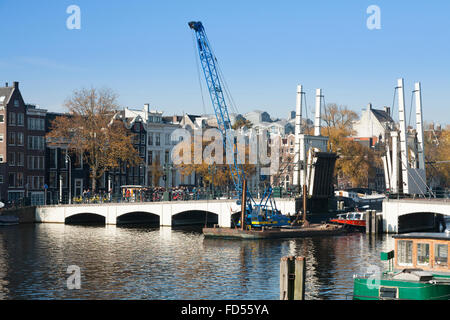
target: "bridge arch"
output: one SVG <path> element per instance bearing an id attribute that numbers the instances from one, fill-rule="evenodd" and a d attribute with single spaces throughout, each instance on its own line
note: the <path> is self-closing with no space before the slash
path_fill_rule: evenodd
<path id="1" fill-rule="evenodd" d="M 76 213 L 65 217 L 64 222 L 66 224 L 101 224 L 105 225 L 106 223 L 106 217 L 103 215 L 96 213 L 86 212 L 82 212 L 80 213 Z"/>
<path id="2" fill-rule="evenodd" d="M 384 230 L 389 233 L 397 233 L 419 231 L 421 224 L 425 223 L 425 229 L 429 228 L 431 231 L 432 222 L 435 218 L 448 220 L 450 216 L 450 212 L 449 208 L 450 202 L 438 199 L 384 199 L 383 204 L 383 210 Z"/>
<path id="3" fill-rule="evenodd" d="M 398 232 L 400 233 L 425 231 L 436 232 L 441 232 L 445 230 L 447 226 L 445 220 L 445 215 L 439 213 L 427 212 L 413 212 L 409 213 L 405 213 L 398 216 Z"/>
<path id="4" fill-rule="evenodd" d="M 219 218 L 219 214 L 211 211 L 201 210 L 195 210 L 190 209 L 178 212 L 172 215 L 172 226 L 195 225 L 209 225 L 218 224 Z"/>
<path id="5" fill-rule="evenodd" d="M 143 224 L 160 225 L 160 217 L 159 215 L 149 211 L 129 211 L 131 212 L 127 212 L 123 213 L 116 217 L 116 224 L 118 225 L 135 224 Z"/>

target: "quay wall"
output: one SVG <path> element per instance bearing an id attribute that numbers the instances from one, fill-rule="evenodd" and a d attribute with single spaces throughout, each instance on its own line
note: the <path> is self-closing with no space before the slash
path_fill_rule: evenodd
<path id="1" fill-rule="evenodd" d="M 31 206 L 29 207 L 11 208 L 7 209 L 3 209 L 0 211 L 0 215 L 3 216 L 14 216 L 19 218 L 19 223 L 26 224 L 36 223 L 36 208 L 35 206 Z"/>

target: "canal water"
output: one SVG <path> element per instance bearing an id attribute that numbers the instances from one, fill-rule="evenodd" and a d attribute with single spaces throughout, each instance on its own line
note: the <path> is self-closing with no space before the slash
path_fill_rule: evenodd
<path id="1" fill-rule="evenodd" d="M 295 239 L 252 241 L 204 239 L 200 228 L 188 227 L 179 229 L 146 227 L 88 226 L 77 226 L 54 224 L 38 224 L 0 227 L 0 299 L 165 299 L 189 300 L 194 299 L 279 300 L 279 272 L 280 258 L 288 255 L 305 256 L 307 261 L 306 290 L 306 299 L 323 300 L 343 300 L 353 289 L 352 275 L 364 273 L 377 267 L 383 270 L 387 268 L 386 262 L 380 262 L 380 251 L 393 250 L 393 239 L 387 235 L 374 236 L 363 233 L 354 233 L 338 236 Z M 68 266 L 78 266 L 80 271 L 80 289 L 70 289 L 76 282 L 71 280 L 78 274 Z"/>

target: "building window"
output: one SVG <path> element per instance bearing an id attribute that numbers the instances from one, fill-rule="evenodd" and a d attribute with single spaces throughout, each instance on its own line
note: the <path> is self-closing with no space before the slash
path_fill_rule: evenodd
<path id="1" fill-rule="evenodd" d="M 441 267 L 447 267 L 448 261 L 448 245 L 446 244 L 435 244 L 435 265 Z"/>
<path id="2" fill-rule="evenodd" d="M 16 133 L 14 132 L 8 132 L 8 145 L 12 146 L 16 145 L 15 144 Z"/>
<path id="3" fill-rule="evenodd" d="M 68 167 L 68 161 L 66 161 L 67 150 L 63 149 L 61 149 L 60 164 L 60 168 L 67 169 Z"/>
<path id="4" fill-rule="evenodd" d="M 17 166 L 24 166 L 24 153 L 22 152 L 18 152 L 17 155 Z"/>
<path id="5" fill-rule="evenodd" d="M 14 101 L 14 107 L 19 107 L 19 101 L 20 100 L 16 99 Z"/>
<path id="6" fill-rule="evenodd" d="M 153 133 L 148 133 L 148 145 L 152 146 L 153 144 Z"/>
<path id="7" fill-rule="evenodd" d="M 8 123 L 8 125 L 13 126 L 17 125 L 16 124 L 16 113 L 12 112 L 9 112 Z"/>
<path id="8" fill-rule="evenodd" d="M 3 184 L 4 182 L 4 180 L 3 175 L 0 175 L 0 184 Z"/>
<path id="9" fill-rule="evenodd" d="M 43 192 L 36 192 L 31 194 L 31 205 L 34 206 L 40 205 L 44 205 L 45 197 Z"/>
<path id="10" fill-rule="evenodd" d="M 45 157 L 41 156 L 28 156 L 28 169 L 33 170 L 43 170 L 44 168 Z"/>
<path id="11" fill-rule="evenodd" d="M 0 123 L 4 123 L 4 115 L 2 115 L 4 114 L 0 115 Z"/>
<path id="12" fill-rule="evenodd" d="M 55 172 L 50 172 L 49 175 L 49 188 L 57 188 L 58 184 L 57 183 L 57 173 Z"/>
<path id="13" fill-rule="evenodd" d="M 57 149 L 50 149 L 49 152 L 49 167 L 52 169 L 56 169 L 57 167 Z"/>
<path id="14" fill-rule="evenodd" d="M 417 246 L 417 264 L 420 265 L 429 265 L 429 259 L 430 255 L 429 248 L 430 247 L 428 243 L 418 243 Z"/>
<path id="15" fill-rule="evenodd" d="M 17 113 L 17 125 L 20 126 L 24 126 L 24 114 L 22 113 Z"/>
<path id="16" fill-rule="evenodd" d="M 170 145 L 170 134 L 166 134 L 165 137 L 165 145 Z"/>
<path id="17" fill-rule="evenodd" d="M 0 163 L 4 163 L 4 158 L 3 154 L 0 154 Z"/>
<path id="18" fill-rule="evenodd" d="M 17 135 L 17 145 L 19 146 L 23 146 L 24 144 L 24 133 L 22 132 L 18 132 Z"/>
<path id="19" fill-rule="evenodd" d="M 36 118 L 28 118 L 28 129 L 31 130 L 35 130 L 44 131 L 45 129 L 45 123 L 44 119 Z"/>
<path id="20" fill-rule="evenodd" d="M 28 149 L 31 150 L 44 150 L 45 148 L 45 141 L 43 136 L 28 136 Z"/>
<path id="21" fill-rule="evenodd" d="M 8 183 L 10 188 L 14 188 L 15 187 L 16 177 L 16 176 L 14 172 L 10 172 L 9 174 L 8 172 Z"/>
<path id="22" fill-rule="evenodd" d="M 15 166 L 15 154 L 14 152 L 10 152 L 8 155 L 8 162 L 10 166 Z"/>
<path id="23" fill-rule="evenodd" d="M 170 150 L 166 150 L 165 153 L 165 163 L 170 163 Z"/>
<path id="24" fill-rule="evenodd" d="M 0 134 L 0 142 L 4 142 L 4 134 Z"/>
<path id="25" fill-rule="evenodd" d="M 77 169 L 82 169 L 83 165 L 83 161 L 81 153 L 75 153 L 74 158 L 74 168 Z"/>
<path id="26" fill-rule="evenodd" d="M 398 243 L 398 252 L 397 261 L 398 265 L 412 265 L 412 246 L 413 242 L 408 240 L 399 240 Z"/>
<path id="27" fill-rule="evenodd" d="M 160 133 L 155 133 L 155 144 L 156 146 L 160 146 Z"/>
<path id="28" fill-rule="evenodd" d="M 150 151 L 148 153 L 148 165 L 152 165 L 153 163 L 153 153 L 154 152 Z"/>
<path id="29" fill-rule="evenodd" d="M 16 182 L 16 186 L 19 187 L 23 187 L 24 182 L 23 177 L 23 172 L 17 172 Z"/>

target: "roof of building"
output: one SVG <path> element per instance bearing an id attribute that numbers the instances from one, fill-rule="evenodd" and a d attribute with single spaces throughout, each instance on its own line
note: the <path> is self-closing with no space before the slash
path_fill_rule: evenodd
<path id="1" fill-rule="evenodd" d="M 383 122 L 394 122 L 394 120 L 392 118 L 386 111 L 382 110 L 375 109 L 371 109 L 372 113 L 374 114 L 378 121 Z"/>
<path id="2" fill-rule="evenodd" d="M 0 101 L 0 103 L 2 103 L 7 104 L 9 101 L 11 97 L 13 90 L 14 92 L 14 87 L 9 87 L 9 86 L 7 87 L 0 87 L 0 100 L 4 100 L 2 101 Z M 3 97 L 5 98 L 2 98 Z"/>

